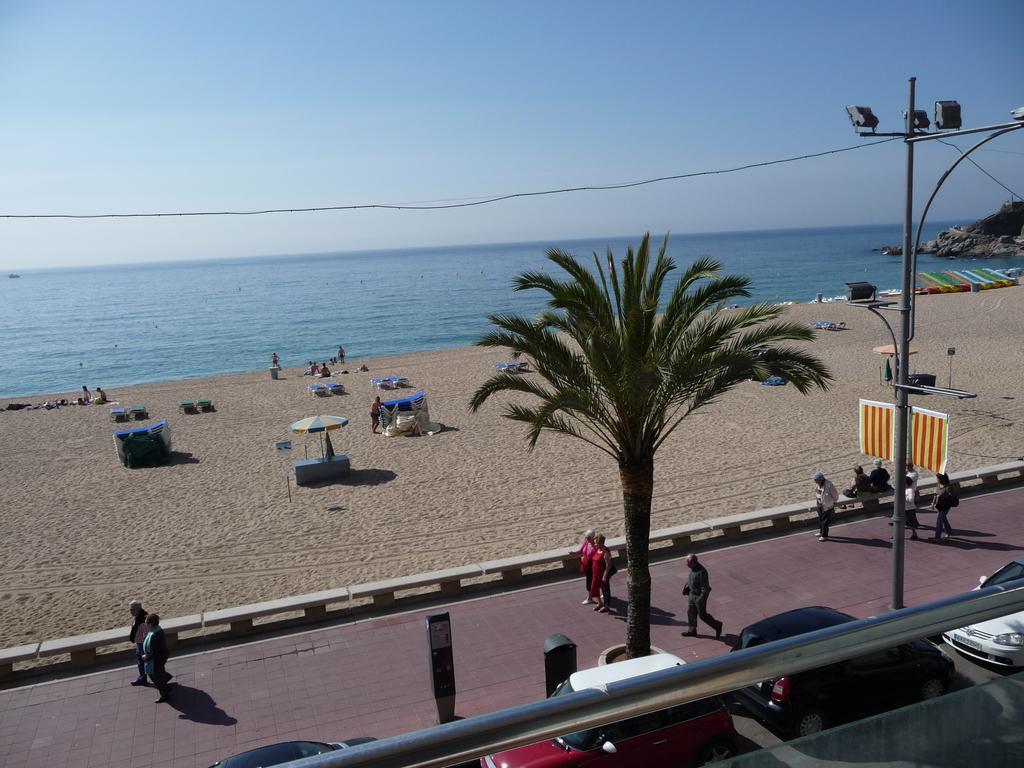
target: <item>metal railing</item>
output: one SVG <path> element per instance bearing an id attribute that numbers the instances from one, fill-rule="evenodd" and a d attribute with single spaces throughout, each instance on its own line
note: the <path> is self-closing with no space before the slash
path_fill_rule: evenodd
<path id="1" fill-rule="evenodd" d="M 290 768 L 442 768 L 500 751 L 724 693 L 784 675 L 797 673 L 1001 616 L 1024 610 L 1024 579 L 813 632 L 608 685 L 605 689 L 589 689 L 563 697 L 548 699 L 289 763 Z"/>

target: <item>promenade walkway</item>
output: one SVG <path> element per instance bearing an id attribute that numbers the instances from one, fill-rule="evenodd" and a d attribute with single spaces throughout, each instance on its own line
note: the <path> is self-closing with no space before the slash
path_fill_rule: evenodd
<path id="1" fill-rule="evenodd" d="M 582 579 L 457 602 L 445 607 L 375 618 L 171 659 L 168 666 L 179 684 L 171 704 L 156 705 L 153 689 L 129 687 L 135 666 L 0 691 L 0 767 L 179 768 L 204 767 L 230 754 L 274 741 L 296 739 L 333 740 L 365 735 L 383 737 L 433 724 L 436 715 L 428 684 L 425 614 L 446 610 L 451 613 L 458 685 L 457 714 L 471 716 L 544 697 L 542 645 L 547 634 L 565 633 L 577 643 L 580 667 L 593 666 L 601 650 L 624 639 L 625 602 L 614 599 L 612 615 L 597 614 L 579 603 L 583 596 Z M 710 611 L 725 622 L 725 635 L 716 642 L 703 626 L 699 638 L 685 638 L 685 604 L 680 591 L 686 567 L 679 559 L 653 566 L 653 643 L 688 660 L 726 653 L 740 628 L 761 617 L 804 605 L 829 605 L 862 617 L 886 611 L 890 586 L 889 526 L 884 518 L 834 526 L 832 541 L 821 543 L 810 531 L 702 554 L 713 584 Z M 974 588 L 978 578 L 1024 552 L 1024 488 L 966 498 L 950 517 L 958 538 L 942 545 L 924 541 L 907 543 L 906 604 L 913 605 Z M 922 513 L 923 534 L 930 538 L 934 514 Z M 613 579 L 613 592 L 625 593 L 623 572 Z M 159 605 L 158 596 L 151 595 L 146 604 Z"/>

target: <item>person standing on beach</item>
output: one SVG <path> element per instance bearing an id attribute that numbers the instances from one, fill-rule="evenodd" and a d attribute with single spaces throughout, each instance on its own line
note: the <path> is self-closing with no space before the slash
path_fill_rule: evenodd
<path id="1" fill-rule="evenodd" d="M 711 627 L 715 632 L 716 639 L 721 637 L 723 624 L 707 612 L 707 604 L 711 589 L 707 569 L 700 563 L 696 554 L 689 554 L 686 559 L 686 563 L 690 570 L 686 584 L 683 588 L 683 593 L 688 599 L 688 629 L 683 636 L 697 636 L 697 623 L 698 617 Z"/>
<path id="2" fill-rule="evenodd" d="M 337 356 L 338 363 L 344 363 L 345 358 L 345 354 L 343 346 L 339 344 Z"/>
<path id="3" fill-rule="evenodd" d="M 154 703 L 163 703 L 167 701 L 171 688 L 169 681 L 171 677 L 166 671 L 165 666 L 169 655 L 164 631 L 159 625 L 159 616 L 154 613 L 148 615 L 145 621 L 149 630 L 143 644 L 143 659 L 145 663 L 145 671 L 159 691 L 159 697 Z"/>
<path id="4" fill-rule="evenodd" d="M 377 434 L 377 427 L 379 426 L 380 420 L 381 401 L 379 396 L 377 396 L 371 406 L 370 412 L 371 420 L 371 429 L 373 433 Z"/>
<path id="5" fill-rule="evenodd" d="M 595 549 L 594 539 L 595 533 L 593 529 L 587 529 L 581 539 L 579 549 L 570 552 L 571 555 L 579 555 L 580 559 L 580 573 L 584 574 L 587 597 L 581 604 L 590 604 L 596 602 L 590 596 L 592 577 L 591 559 Z"/>
<path id="6" fill-rule="evenodd" d="M 811 477 L 816 486 L 816 505 L 819 518 L 819 541 L 827 541 L 830 523 L 838 497 L 838 493 L 834 485 L 822 472 L 818 471 Z"/>
<path id="7" fill-rule="evenodd" d="M 138 677 L 130 684 L 134 686 L 146 686 L 146 674 L 143 645 L 148 631 L 146 623 L 147 613 L 143 608 L 140 600 L 136 598 L 129 601 L 129 609 L 134 620 L 129 635 L 129 642 L 135 643 Z"/>
<path id="8" fill-rule="evenodd" d="M 275 351 L 272 355 L 272 367 L 279 368 L 279 356 Z"/>

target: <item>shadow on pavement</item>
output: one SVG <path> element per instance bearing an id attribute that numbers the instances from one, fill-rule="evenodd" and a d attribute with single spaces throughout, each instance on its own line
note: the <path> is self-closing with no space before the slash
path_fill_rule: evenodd
<path id="1" fill-rule="evenodd" d="M 180 713 L 178 719 L 186 719 L 193 722 L 214 725 L 229 726 L 237 724 L 237 719 L 225 713 L 205 691 L 191 687 L 178 684 L 173 686 L 167 703 Z"/>

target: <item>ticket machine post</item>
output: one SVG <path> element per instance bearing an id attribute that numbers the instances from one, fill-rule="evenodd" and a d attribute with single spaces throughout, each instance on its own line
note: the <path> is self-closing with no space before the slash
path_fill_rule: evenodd
<path id="1" fill-rule="evenodd" d="M 430 671 L 433 691 L 438 713 L 438 722 L 442 724 L 455 720 L 455 702 L 456 690 L 453 657 L 451 624 L 448 612 L 427 616 Z"/>

